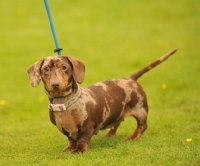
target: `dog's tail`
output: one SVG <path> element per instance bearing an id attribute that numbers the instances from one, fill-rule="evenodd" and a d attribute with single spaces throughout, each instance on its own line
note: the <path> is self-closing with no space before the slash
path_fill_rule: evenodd
<path id="1" fill-rule="evenodd" d="M 150 70 L 158 65 L 164 61 L 169 57 L 175 53 L 178 49 L 176 48 L 172 50 L 166 54 L 161 57 L 157 60 L 145 67 L 138 71 L 129 77 L 131 78 L 135 80 L 136 80 L 142 76 L 144 74 Z"/>

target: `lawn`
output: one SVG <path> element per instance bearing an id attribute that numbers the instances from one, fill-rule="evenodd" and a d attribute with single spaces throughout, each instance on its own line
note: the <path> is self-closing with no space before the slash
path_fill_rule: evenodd
<path id="1" fill-rule="evenodd" d="M 200 166 L 200 54 L 200 1 L 194 0 L 181 0 L 177 1 L 167 0 L 160 1 L 156 0 L 147 1 L 131 0 L 120 1 L 90 0 L 80 1 L 48 0 L 52 15 L 59 43 L 63 49 L 62 54 L 67 55 L 69 54 L 83 61 L 86 65 L 86 73 L 85 80 L 80 86 L 85 87 L 102 80 L 119 77 L 127 77 L 172 49 L 178 47 L 179 51 L 165 62 L 140 78 L 139 82 L 143 87 L 147 95 L 149 105 L 148 128 L 144 134 L 138 141 L 132 142 L 124 140 L 132 134 L 136 126 L 136 120 L 128 117 L 121 125 L 115 137 L 104 138 L 105 131 L 100 131 L 97 136 L 93 136 L 87 153 L 75 155 L 68 152 L 61 152 L 67 144 L 67 139 L 50 123 L 48 112 L 48 100 L 44 93 L 42 84 L 35 88 L 30 86 L 26 71 L 29 66 L 45 56 L 56 55 L 53 51 L 55 47 L 43 1 L 5 0 L 0 2 L 0 52 L 1 56 L 0 67 L 0 165 L 5 166 L 55 165 L 82 166 L 134 166 L 166 166 Z"/>

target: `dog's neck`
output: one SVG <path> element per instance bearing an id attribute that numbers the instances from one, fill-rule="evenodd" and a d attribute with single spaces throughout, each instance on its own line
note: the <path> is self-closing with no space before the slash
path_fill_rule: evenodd
<path id="1" fill-rule="evenodd" d="M 77 92 L 78 92 L 79 88 L 76 82 L 74 82 L 70 87 L 70 89 L 69 87 L 66 89 L 69 89 L 68 92 L 69 93 L 67 93 L 63 96 L 54 97 L 50 96 L 49 92 L 45 89 L 45 91 L 49 99 L 49 102 L 52 104 L 61 104 L 65 103 L 74 97 Z"/>

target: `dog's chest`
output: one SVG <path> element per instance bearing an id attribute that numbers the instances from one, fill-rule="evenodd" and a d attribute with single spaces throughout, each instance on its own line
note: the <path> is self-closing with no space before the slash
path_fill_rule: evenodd
<path id="1" fill-rule="evenodd" d="M 83 124 L 83 123 L 86 118 L 86 117 L 82 111 L 77 109 L 70 109 L 60 112 L 54 112 L 54 116 L 57 128 L 64 134 L 69 137 L 73 139 L 76 139 L 80 128 Z"/>

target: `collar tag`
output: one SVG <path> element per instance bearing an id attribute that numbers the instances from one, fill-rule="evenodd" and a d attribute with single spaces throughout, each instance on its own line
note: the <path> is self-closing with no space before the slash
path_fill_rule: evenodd
<path id="1" fill-rule="evenodd" d="M 50 104 L 50 106 L 51 110 L 56 111 L 62 111 L 66 110 L 66 108 L 64 104 Z"/>
<path id="2" fill-rule="evenodd" d="M 56 112 L 60 111 L 64 111 L 70 106 L 76 102 L 77 100 L 81 95 L 81 89 L 79 88 L 77 92 L 74 96 L 74 97 L 70 99 L 70 100 L 63 104 L 49 104 L 49 110 L 52 111 L 58 111 Z"/>

